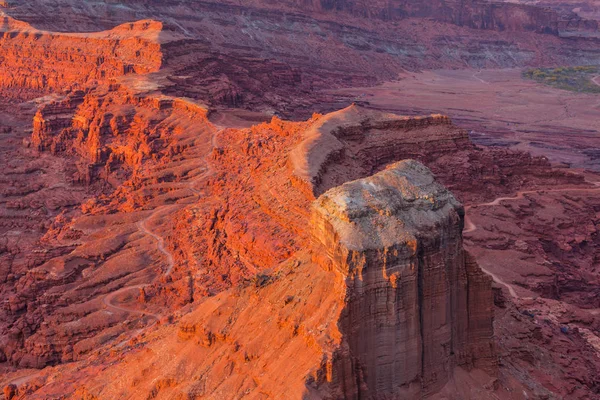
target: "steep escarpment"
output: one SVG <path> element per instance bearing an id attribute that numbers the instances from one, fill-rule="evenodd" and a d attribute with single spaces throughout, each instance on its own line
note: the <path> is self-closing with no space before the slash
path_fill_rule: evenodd
<path id="1" fill-rule="evenodd" d="M 207 0 L 195 3 L 195 8 L 204 11 L 226 11 L 227 7 L 232 11 L 239 13 L 252 8 L 261 12 L 284 11 L 295 14 L 318 15 L 322 18 L 333 18 L 332 15 L 341 14 L 367 19 L 384 20 L 400 20 L 409 17 L 430 18 L 449 23 L 479 29 L 490 30 L 529 31 L 556 34 L 564 30 L 597 30 L 597 21 L 587 20 L 564 7 L 560 12 L 546 5 L 540 6 L 514 2 L 473 0 L 466 1 L 440 0 L 423 2 L 414 0 L 386 0 L 371 2 L 363 0 L 358 1 L 340 0 L 317 0 L 313 1 L 293 0 L 280 1 L 276 4 L 258 0 L 247 2 L 243 5 L 231 0 Z M 125 1 L 120 3 L 122 7 L 116 7 L 109 2 L 103 3 L 92 10 L 84 6 L 73 4 L 68 0 L 61 0 L 54 6 L 66 12 L 75 12 L 79 15 L 77 22 L 90 26 L 102 26 L 119 17 L 130 17 L 135 10 L 155 11 L 162 5 L 149 1 Z M 20 17 L 26 17 L 33 23 L 45 25 L 50 23 L 37 17 L 32 5 L 10 4 L 15 8 L 13 12 Z M 92 12 L 96 14 L 98 21 L 89 21 Z"/>
<path id="2" fill-rule="evenodd" d="M 303 141 L 290 153 L 289 166 L 293 170 L 292 179 L 296 184 L 317 196 L 347 181 L 369 176 L 383 168 L 391 162 L 409 158 L 417 159 L 429 167 L 439 178 L 443 184 L 455 191 L 461 200 L 493 198 L 493 194 L 499 190 L 515 190 L 525 184 L 555 183 L 584 183 L 583 177 L 552 169 L 548 160 L 542 157 L 532 157 L 526 153 L 498 148 L 483 149 L 476 146 L 469 140 L 468 132 L 455 126 L 447 116 L 439 115 L 416 117 L 405 117 L 353 105 L 344 109 L 327 115 L 320 119 L 304 133 Z"/>
<path id="3" fill-rule="evenodd" d="M 98 177 L 108 181 L 110 177 L 124 179 L 138 176 L 145 159 L 158 160 L 167 155 L 173 157 L 182 152 L 188 145 L 179 144 L 172 146 L 171 132 L 182 132 L 192 120 L 197 120 L 200 124 L 206 123 L 208 110 L 202 105 L 185 99 L 169 97 L 158 94 L 152 95 L 140 95 L 123 85 L 111 84 L 72 92 L 63 99 L 42 105 L 38 110 L 33 120 L 32 146 L 39 151 L 49 151 L 54 154 L 62 154 L 76 158 L 79 171 L 78 176 L 73 177 L 75 181 L 89 184 Z"/>
<path id="4" fill-rule="evenodd" d="M 0 87 L 4 96 L 31 97 L 84 86 L 88 81 L 104 81 L 129 74 L 144 74 L 157 71 L 162 63 L 162 55 L 159 42 L 163 24 L 155 21 L 140 21 L 119 26 L 110 31 L 88 34 L 64 34 L 37 30 L 22 22 L 3 16 L 0 26 Z"/>
<path id="5" fill-rule="evenodd" d="M 240 3 L 226 0 L 179 2 L 175 8 L 160 2 L 95 2 L 93 6 L 70 0 L 60 0 L 50 4 L 35 1 L 14 3 L 5 11 L 17 18 L 22 18 L 39 28 L 86 31 L 111 28 L 115 25 L 140 18 L 156 19 L 164 22 L 166 28 L 161 33 L 161 39 L 174 34 L 178 40 L 163 42 L 164 65 L 172 68 L 165 83 L 169 94 L 196 98 L 220 106 L 251 107 L 297 119 L 304 119 L 314 111 L 328 112 L 341 107 L 340 101 L 322 90 L 334 87 L 365 86 L 396 79 L 400 72 L 426 69 L 510 67 L 575 64 L 582 65 L 597 64 L 600 57 L 596 41 L 597 29 L 594 21 L 585 21 L 573 14 L 564 16 L 546 8 L 501 2 L 474 1 L 462 2 L 439 1 L 377 2 L 354 1 L 350 2 L 274 2 L 256 1 Z"/>
<path id="6" fill-rule="evenodd" d="M 532 5 L 498 1 L 488 1 L 474 0 L 464 1 L 440 0 L 427 2 L 411 0 L 404 1 L 387 1 L 380 5 L 366 2 L 358 2 L 338 1 L 333 8 L 350 10 L 350 12 L 362 14 L 369 13 L 384 19 L 399 19 L 407 17 L 425 17 L 462 26 L 478 29 L 504 31 L 531 31 L 541 33 L 557 35 L 562 32 L 579 30 L 594 32 L 598 30 L 598 21 L 584 19 L 572 12 L 558 12 L 548 8 Z"/>
<path id="7" fill-rule="evenodd" d="M 339 322 L 343 348 L 335 355 L 327 377 L 333 398 L 421 398 L 437 392 L 450 380 L 457 366 L 484 368 L 493 374 L 496 368 L 492 340 L 493 303 L 490 278 L 471 262 L 462 247 L 462 207 L 447 190 L 435 181 L 432 174 L 420 162 L 402 161 L 371 177 L 347 183 L 326 192 L 316 201 L 311 222 L 315 239 L 326 255 L 323 267 L 337 271 L 345 277 L 347 287 L 346 304 Z"/>
<path id="8" fill-rule="evenodd" d="M 586 20 L 574 12 L 564 9 L 560 12 L 548 7 L 515 2 L 471 0 L 467 1 L 439 0 L 426 2 L 414 0 L 393 1 L 388 0 L 375 2 L 339 0 L 333 1 L 324 0 L 307 2 L 296 0 L 282 1 L 290 10 L 300 10 L 323 14 L 346 13 L 360 18 L 387 20 L 400 20 L 408 17 L 429 18 L 439 21 L 481 30 L 514 31 L 529 31 L 555 35 L 567 31 L 598 32 L 598 22 L 594 20 Z M 254 4 L 262 4 L 259 0 Z"/>

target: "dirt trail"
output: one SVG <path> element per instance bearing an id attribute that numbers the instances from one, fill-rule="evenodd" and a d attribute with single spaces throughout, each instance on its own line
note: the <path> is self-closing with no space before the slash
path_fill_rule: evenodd
<path id="1" fill-rule="evenodd" d="M 142 289 L 149 285 L 147 284 L 139 284 L 141 285 L 130 286 L 124 287 L 111 293 L 104 297 L 103 302 L 107 307 L 108 309 L 112 309 L 116 311 L 119 311 L 138 314 L 142 316 L 150 316 L 156 319 L 160 319 L 159 315 L 151 313 L 122 307 L 112 304 L 112 300 L 118 295 L 127 291 L 137 289 Z"/>
<path id="2" fill-rule="evenodd" d="M 600 86 L 600 75 L 597 76 L 593 78 L 592 77 L 592 82 L 597 85 Z"/>
<path id="3" fill-rule="evenodd" d="M 522 199 L 527 194 L 552 193 L 564 192 L 591 191 L 600 191 L 600 182 L 588 182 L 596 187 L 576 188 L 548 189 L 544 189 L 524 191 L 517 192 L 517 195 L 512 197 L 501 197 L 497 198 L 491 202 L 478 204 L 465 207 L 465 230 L 463 230 L 463 234 L 472 232 L 477 229 L 476 225 L 472 223 L 468 215 L 467 211 L 474 207 L 478 207 L 497 206 L 503 201 L 508 201 Z"/>
<path id="4" fill-rule="evenodd" d="M 23 384 L 36 377 L 40 375 L 41 371 L 37 370 L 36 371 L 23 374 L 13 378 L 4 380 L 0 380 L 0 387 L 4 388 L 6 386 L 10 384 L 12 384 L 18 386 Z"/>
<path id="5" fill-rule="evenodd" d="M 489 85 L 490 83 L 484 80 L 478 76 L 482 71 L 478 71 L 478 72 L 472 74 L 472 77 L 484 84 Z"/>
<path id="6" fill-rule="evenodd" d="M 151 217 L 155 215 L 154 212 L 150 217 L 137 223 L 137 226 L 140 231 L 150 236 L 156 240 L 158 250 L 166 256 L 167 260 L 168 267 L 163 276 L 169 276 L 174 266 L 174 259 L 171 253 L 165 249 L 164 244 L 164 239 L 160 236 L 157 235 L 151 231 L 146 227 L 146 223 Z"/>
<path id="7" fill-rule="evenodd" d="M 520 298 L 512 286 L 504 281 L 496 275 L 488 270 L 480 266 L 481 270 L 485 273 L 491 276 L 494 281 L 499 284 L 505 286 L 508 290 L 511 296 L 516 299 Z"/>
<path id="8" fill-rule="evenodd" d="M 473 207 L 482 207 L 497 206 L 503 201 L 508 201 L 522 199 L 526 194 L 549 193 L 565 192 L 588 191 L 600 191 L 600 182 L 588 182 L 595 187 L 577 188 L 546 189 L 522 191 L 517 192 L 516 196 L 510 197 L 499 197 L 491 202 L 478 204 L 473 206 L 466 206 L 465 211 L 463 235 L 477 230 L 477 226 L 473 223 L 468 214 L 468 211 Z M 520 298 L 512 286 L 501 279 L 498 276 L 482 267 L 481 266 L 482 271 L 491 276 L 495 282 L 506 287 L 513 298 Z"/>
<path id="9" fill-rule="evenodd" d="M 165 248 L 164 238 L 149 230 L 147 226 L 147 222 L 154 217 L 166 207 L 171 206 L 162 206 L 155 209 L 153 213 L 143 220 L 139 221 L 136 225 L 139 231 L 151 237 L 156 241 L 158 250 L 166 257 L 168 266 L 163 275 L 165 277 L 170 275 L 175 265 L 173 254 Z M 106 295 L 103 300 L 103 304 L 109 309 L 146 316 L 150 316 L 157 320 L 160 320 L 160 315 L 133 309 L 126 308 L 113 304 L 113 300 L 121 293 L 131 290 L 140 290 L 150 285 L 152 283 L 143 284 L 128 286 L 119 289 Z M 194 188 L 194 184 L 215 173 L 207 161 L 205 156 L 206 171 L 197 178 L 186 183 L 190 190 L 199 196 L 202 192 Z M 211 137 L 211 148 L 216 148 L 218 144 L 216 138 L 225 128 L 217 126 L 218 130 L 213 133 Z"/>
<path id="10" fill-rule="evenodd" d="M 193 180 L 188 183 L 188 188 L 195 194 L 200 195 L 204 193 L 201 190 L 195 189 L 194 185 L 198 182 L 203 180 L 210 176 L 212 176 L 215 172 L 211 165 L 207 162 L 205 162 L 206 170 L 197 178 Z M 217 136 L 226 129 L 220 126 L 216 126 L 220 129 L 212 135 L 211 140 L 211 149 L 216 149 L 220 146 L 218 146 Z"/>

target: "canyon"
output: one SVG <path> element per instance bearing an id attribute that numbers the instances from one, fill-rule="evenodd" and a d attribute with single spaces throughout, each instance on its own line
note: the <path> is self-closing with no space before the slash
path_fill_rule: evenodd
<path id="1" fill-rule="evenodd" d="M 599 63 L 597 19 L 561 7 L 498 2 L 300 2 L 158 1 L 82 2 L 58 0 L 51 2 L 3 2 L 0 30 L 0 151 L 4 173 L 0 181 L 0 381 L 5 399 L 219 398 L 394 399 L 595 399 L 600 393 L 599 175 L 595 149 L 598 96 L 563 92 L 522 81 L 518 66 Z M 528 114 L 533 108 L 555 115 L 551 119 Z"/>
<path id="2" fill-rule="evenodd" d="M 138 20 L 158 20 L 163 28 L 160 34 L 162 61 L 161 72 L 151 80 L 161 86 L 163 93 L 175 96 L 190 97 L 218 108 L 246 108 L 295 120 L 306 119 L 314 112 L 329 112 L 345 107 L 349 101 L 327 94 L 324 89 L 371 86 L 396 79 L 400 72 L 441 69 L 488 68 L 514 68 L 543 65 L 584 65 L 600 63 L 597 20 L 584 20 L 575 13 L 565 15 L 542 7 L 502 2 L 472 1 L 467 2 L 365 1 L 264 2 L 200 1 L 195 0 L 179 1 L 174 5 L 153 1 L 98 2 L 84 3 L 68 0 L 34 1 L 28 3 L 7 1 L 1 11 L 40 30 L 65 32 L 74 31 L 85 32 L 107 30 Z"/>

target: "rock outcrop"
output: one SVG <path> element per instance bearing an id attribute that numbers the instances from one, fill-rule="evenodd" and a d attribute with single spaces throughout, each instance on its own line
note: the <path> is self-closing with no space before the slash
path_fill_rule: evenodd
<path id="1" fill-rule="evenodd" d="M 490 308 L 489 279 L 462 249 L 460 205 L 419 166 L 405 171 L 410 180 L 398 189 L 398 179 L 388 179 L 387 165 L 411 156 L 428 165 L 440 181 L 463 199 L 487 198 L 539 184 L 564 184 L 570 177 L 551 169 L 547 162 L 516 152 L 478 148 L 469 143 L 468 135 L 443 116 L 399 117 L 354 106 L 329 115 L 316 115 L 302 123 L 276 119 L 244 129 L 215 127 L 205 107 L 188 99 L 167 97 L 154 90 L 142 93 L 124 83 L 89 88 L 41 106 L 29 147 L 20 147 L 29 156 L 93 166 L 89 188 L 48 175 L 52 167 L 10 168 L 4 184 L 26 179 L 29 191 L 18 214 L 2 208 L 2 224 L 10 225 L 13 214 L 23 220 L 40 214 L 39 199 L 84 188 L 70 203 L 65 215 L 45 214 L 50 221 L 41 233 L 32 225 L 19 225 L 34 240 L 18 241 L 16 223 L 0 246 L 3 261 L 1 295 L 8 300 L 0 310 L 0 354 L 13 366 L 23 368 L 53 365 L 28 385 L 19 384 L 18 393 L 31 399 L 65 395 L 105 398 L 233 397 L 237 395 L 281 397 L 352 398 L 368 393 L 432 394 L 458 385 L 463 377 L 484 376 L 470 386 L 480 393 L 505 393 L 511 381 L 503 378 L 494 386 L 494 360 L 490 343 Z M 357 250 L 344 267 L 331 261 L 320 239 L 329 240 L 331 252 L 344 248 L 331 237 L 333 230 L 311 233 L 311 204 L 322 194 L 342 192 L 362 180 L 382 183 L 384 203 L 353 216 L 385 238 L 375 250 Z M 389 347 L 406 325 L 389 317 L 410 302 L 419 319 L 414 349 L 405 349 L 419 367 L 399 375 L 402 384 L 390 383 L 388 365 L 368 356 Z M 324 145 L 308 145 L 311 139 L 338 141 L 342 153 L 324 163 L 318 152 L 329 149 Z M 415 200 L 393 210 L 385 207 L 392 192 Z M 415 252 L 394 253 L 408 235 L 414 236 Z M 380 192 L 349 191 L 354 199 L 379 198 Z M 295 165 L 317 172 L 316 179 L 303 179 Z M 415 275 L 394 273 L 414 261 Z M 47 371 L 58 371 L 67 378 L 53 381 Z M 7 204 L 17 201 L 18 193 L 6 191 Z M 411 232 L 399 232 L 408 214 Z M 13 142 L 5 141 L 6 153 L 11 158 Z M 419 299 L 432 313 L 419 313 Z M 440 223 L 428 232 L 424 227 L 433 220 Z M 435 323 L 442 328 L 434 335 L 429 328 Z M 469 399 L 461 393 L 448 398 Z M 65 178 L 73 175 L 55 168 Z M 433 349 L 426 355 L 419 346 Z M 394 361 L 401 353 L 390 352 Z"/>
<path id="2" fill-rule="evenodd" d="M 478 198 L 492 198 L 496 190 L 506 190 L 514 185 L 521 186 L 524 182 L 583 183 L 583 177 L 551 169 L 548 160 L 542 157 L 532 157 L 526 153 L 497 148 L 486 149 L 484 153 L 470 141 L 467 131 L 456 126 L 447 116 L 439 115 L 409 117 L 368 109 L 355 104 L 346 108 L 321 117 L 304 132 L 303 139 L 290 153 L 288 164 L 293 183 L 310 195 L 318 196 L 328 190 L 345 182 L 369 176 L 395 161 L 405 159 L 415 159 L 427 165 L 445 185 L 453 190 L 462 201 Z"/>
<path id="3" fill-rule="evenodd" d="M 161 95 L 140 95 L 125 86 L 113 84 L 100 86 L 92 89 L 74 91 L 61 100 L 50 102 L 41 106 L 34 117 L 31 144 L 36 150 L 77 157 L 78 175 L 74 177 L 74 181 L 88 184 L 98 177 L 108 180 L 110 175 L 115 173 L 122 179 L 136 175 L 142 167 L 143 160 L 150 158 L 156 160 L 168 154 L 172 157 L 184 150 L 188 146 L 179 144 L 171 147 L 170 132 L 184 130 L 178 125 L 198 121 L 201 125 L 207 122 L 208 111 L 203 105 L 187 99 L 169 97 Z"/>
<path id="4" fill-rule="evenodd" d="M 316 242 L 326 255 L 321 261 L 325 268 L 334 270 L 345 277 L 347 287 L 346 304 L 339 321 L 343 347 L 335 354 L 328 377 L 334 398 L 358 399 L 363 398 L 421 398 L 437 392 L 448 382 L 457 366 L 484 368 L 493 374 L 496 367 L 492 340 L 493 300 L 490 280 L 466 254 L 462 246 L 463 208 L 443 186 L 436 182 L 430 171 L 420 163 L 410 160 L 390 165 L 387 169 L 371 177 L 346 183 L 328 191 L 316 200 L 311 221 Z"/>
<path id="5" fill-rule="evenodd" d="M 27 24 L 0 14 L 0 89 L 5 96 L 33 97 L 66 89 L 80 88 L 90 81 L 104 81 L 130 74 L 145 74 L 158 71 L 162 64 L 162 54 L 160 44 L 162 28 L 162 23 L 155 21 L 140 21 L 119 26 L 109 31 L 85 34 L 48 32 L 35 29 Z"/>

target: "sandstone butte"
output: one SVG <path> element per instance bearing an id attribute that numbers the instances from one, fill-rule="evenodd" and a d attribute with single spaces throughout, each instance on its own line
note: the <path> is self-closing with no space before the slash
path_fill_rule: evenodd
<path id="1" fill-rule="evenodd" d="M 222 80 L 208 84 L 218 95 L 192 91 L 170 63 L 191 43 L 152 20 L 129 23 L 101 33 L 69 34 L 42 31 L 5 16 L 2 29 L 1 66 L 3 156 L 8 157 L 1 216 L 3 230 L 20 233 L 19 241 L 9 234 L 0 243 L 3 306 L 0 310 L 0 378 L 6 399 L 227 398 L 386 399 L 463 399 L 594 398 L 598 393 L 598 317 L 585 302 L 565 301 L 560 318 L 548 310 L 551 292 L 564 292 L 567 299 L 596 289 L 577 286 L 577 274 L 593 277 L 599 201 L 593 197 L 596 189 L 578 172 L 555 168 L 545 159 L 512 150 L 474 146 L 467 133 L 442 114 L 408 118 L 355 105 L 295 122 L 276 118 L 246 127 L 227 127 L 227 118 L 210 107 L 215 103 L 235 104 L 248 86 L 263 87 L 231 71 Z M 495 236 L 504 225 L 525 221 L 519 228 L 533 237 L 519 247 L 563 264 L 553 276 L 540 271 L 536 287 L 516 280 L 508 283 L 487 270 L 498 258 L 492 251 L 508 245 Z M 545 213 L 538 203 L 548 201 L 582 225 L 540 225 Z M 299 78 L 293 68 L 274 61 L 243 61 L 275 67 L 284 87 Z M 519 204 L 499 211 L 495 220 L 484 210 L 514 195 Z M 269 107 L 279 94 L 266 91 L 264 103 Z M 559 229 L 548 238 L 535 231 Z M 219 66 L 232 60 L 225 56 L 214 58 Z M 19 116 L 11 115 L 15 104 L 21 104 Z M 555 332 L 572 326 L 571 336 Z"/>

